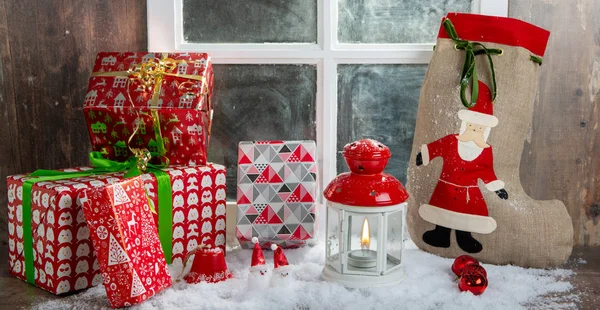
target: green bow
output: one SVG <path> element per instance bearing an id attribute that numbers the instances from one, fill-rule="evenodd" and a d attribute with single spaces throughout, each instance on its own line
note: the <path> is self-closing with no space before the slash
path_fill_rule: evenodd
<path id="1" fill-rule="evenodd" d="M 492 102 L 496 97 L 497 89 L 495 73 L 491 55 L 501 55 L 503 50 L 499 49 L 487 48 L 484 45 L 478 42 L 470 42 L 459 38 L 455 28 L 450 20 L 446 18 L 443 22 L 443 27 L 450 38 L 454 41 L 456 49 L 465 50 L 466 54 L 460 81 L 461 89 L 461 101 L 465 107 L 470 108 L 475 105 L 478 97 L 478 79 L 476 67 L 475 56 L 483 54 L 487 56 L 489 62 L 492 79 Z M 467 98 L 466 89 L 470 83 L 471 84 L 472 90 L 470 102 Z"/>
<path id="2" fill-rule="evenodd" d="M 147 165 L 142 165 L 143 159 L 133 156 L 123 162 L 120 162 L 104 158 L 100 152 L 90 152 L 90 162 L 94 169 L 82 171 L 68 172 L 53 170 L 37 170 L 27 176 L 35 177 L 25 181 L 23 185 L 22 207 L 23 213 L 23 230 L 24 250 L 25 270 L 26 278 L 29 283 L 35 284 L 34 273 L 33 248 L 33 236 L 31 220 L 31 197 L 33 184 L 38 182 L 51 181 L 96 175 L 100 174 L 126 171 L 125 178 L 135 177 L 143 173 L 141 167 L 145 167 L 147 172 L 152 174 L 156 177 L 158 186 L 157 197 L 158 195 L 158 207 L 159 211 L 158 216 L 159 235 L 167 263 L 171 263 L 172 241 L 172 199 L 171 184 L 169 174 L 161 170 L 168 165 L 165 163 L 158 164 L 144 163 Z M 153 156 L 160 155 L 155 153 L 149 153 Z"/>

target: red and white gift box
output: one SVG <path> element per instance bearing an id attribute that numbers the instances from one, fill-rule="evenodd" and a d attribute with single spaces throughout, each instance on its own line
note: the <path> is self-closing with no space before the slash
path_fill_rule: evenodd
<path id="1" fill-rule="evenodd" d="M 33 183 L 31 198 L 31 224 L 35 278 L 35 285 L 54 294 L 61 294 L 87 288 L 102 283 L 98 262 L 93 252 L 93 246 L 78 195 L 82 190 L 106 185 L 122 181 L 124 173 L 120 172 L 59 180 Z M 164 170 L 170 177 L 172 200 L 172 230 L 171 249 L 173 262 L 180 264 L 187 253 L 201 244 L 217 246 L 225 250 L 225 221 L 226 203 L 225 190 L 226 172 L 225 167 L 215 164 L 208 164 L 203 166 L 173 166 Z M 7 178 L 8 202 L 9 271 L 15 277 L 26 280 L 24 251 L 23 210 L 22 206 L 23 184 L 29 178 L 25 175 L 14 175 Z M 161 212 L 158 202 L 158 185 L 155 175 L 147 173 L 140 176 L 149 195 L 157 208 L 157 212 Z M 64 170 L 67 171 L 81 171 L 91 169 L 85 167 Z"/>
<path id="2" fill-rule="evenodd" d="M 103 281 L 111 306 L 116 308 L 140 303 L 171 285 L 171 278 L 158 235 L 156 224 L 151 213 L 149 201 L 146 195 L 144 185 L 140 176 L 100 188 L 86 190 L 80 196 L 83 210 L 94 246 L 95 253 L 98 259 Z"/>
<path id="3" fill-rule="evenodd" d="M 210 101 L 213 85 L 213 72 L 209 54 L 203 53 L 167 53 L 101 52 L 97 56 L 84 101 L 84 110 L 91 140 L 94 150 L 102 152 L 106 158 L 122 161 L 131 156 L 128 146 L 135 148 L 146 148 L 152 152 L 158 152 L 158 143 L 154 129 L 154 121 L 150 111 L 156 111 L 159 117 L 162 138 L 165 142 L 166 155 L 172 164 L 183 165 L 205 164 L 207 160 L 207 153 L 212 115 L 212 108 Z M 128 71 L 143 65 L 148 70 L 156 72 L 141 78 Z M 135 138 L 128 141 L 135 130 Z"/>

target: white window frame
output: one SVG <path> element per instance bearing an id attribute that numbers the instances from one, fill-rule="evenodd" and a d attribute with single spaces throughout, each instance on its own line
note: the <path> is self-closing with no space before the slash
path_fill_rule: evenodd
<path id="1" fill-rule="evenodd" d="M 337 42 L 338 25 L 337 0 L 317 0 L 317 43 L 292 43 L 239 44 L 227 43 L 218 44 L 188 43 L 183 38 L 182 11 L 182 0 L 147 0 L 148 52 L 206 52 L 210 54 L 214 64 L 315 64 L 317 72 L 316 119 L 317 160 L 319 165 L 320 184 L 328 184 L 337 174 L 336 156 L 337 151 L 337 64 L 427 64 L 431 58 L 434 43 L 404 44 L 341 44 Z M 508 0 L 473 0 L 472 12 L 487 15 L 508 16 Z"/>

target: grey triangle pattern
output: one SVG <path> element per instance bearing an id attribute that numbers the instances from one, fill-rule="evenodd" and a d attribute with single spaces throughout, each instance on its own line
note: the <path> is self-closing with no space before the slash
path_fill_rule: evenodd
<path id="1" fill-rule="evenodd" d="M 262 153 L 260 154 L 266 155 L 266 153 L 270 148 L 271 147 L 267 144 L 259 144 L 255 145 L 255 154 L 257 150 L 258 152 Z M 264 157 L 267 158 L 267 156 Z"/>
<path id="2" fill-rule="evenodd" d="M 280 219 L 285 222 L 285 218 L 284 214 L 285 210 L 285 207 L 283 207 L 278 211 L 276 212 Z"/>
<path id="3" fill-rule="evenodd" d="M 287 246 L 305 245 L 306 240 L 290 240 L 294 231 L 298 230 L 298 225 L 302 225 L 309 235 L 314 235 L 315 224 L 315 214 L 310 211 L 315 208 L 313 203 L 288 203 L 282 199 L 278 193 L 282 191 L 283 196 L 288 195 L 295 191 L 298 185 L 302 184 L 313 197 L 317 197 L 316 174 L 309 172 L 315 169 L 317 163 L 303 162 L 285 162 L 278 154 L 285 148 L 287 153 L 293 152 L 302 144 L 316 160 L 314 141 L 288 141 L 283 143 L 263 144 L 258 144 L 254 142 L 241 142 L 239 146 L 244 148 L 246 154 L 254 153 L 250 158 L 253 162 L 249 164 L 238 165 L 238 189 L 246 192 L 252 188 L 252 200 L 251 204 L 238 204 L 237 223 L 238 230 L 246 232 L 244 238 L 248 239 L 250 231 L 253 236 L 259 237 L 261 244 L 273 242 Z M 259 174 L 248 175 L 249 168 L 255 168 L 262 173 L 267 169 L 271 169 L 282 178 L 284 182 L 274 183 L 254 183 Z M 265 224 L 263 220 L 254 223 L 268 205 L 284 223 L 280 224 Z M 245 239 L 241 247 L 252 248 L 253 244 Z M 258 213 L 259 214 L 246 214 L 252 204 Z M 250 146 L 255 149 L 249 152 Z M 290 190 L 282 190 L 283 186 Z M 262 176 L 260 181 L 265 182 Z M 284 219 L 287 212 L 288 218 Z"/>
<path id="4" fill-rule="evenodd" d="M 283 159 L 281 159 L 281 157 L 276 154 L 275 154 L 270 161 L 272 163 L 283 163 Z"/>
<path id="5" fill-rule="evenodd" d="M 247 218 L 247 217 L 242 215 L 240 219 L 238 215 L 238 220 L 237 224 L 240 225 L 250 225 L 251 223 Z"/>
<path id="6" fill-rule="evenodd" d="M 298 224 L 300 220 L 303 219 L 302 213 L 302 209 L 305 209 L 301 207 L 300 203 L 288 203 L 287 206 L 294 215 L 298 220 Z"/>
<path id="7" fill-rule="evenodd" d="M 245 174 L 241 175 L 241 177 L 238 182 L 240 184 L 248 184 L 253 182 L 248 178 L 249 177 Z"/>
<path id="8" fill-rule="evenodd" d="M 254 225 L 252 229 L 252 237 L 260 237 L 260 236 L 257 230 L 256 231 L 256 226 L 258 225 Z"/>
<path id="9" fill-rule="evenodd" d="M 283 202 L 280 196 L 279 198 L 279 195 L 275 194 L 271 199 L 270 201 L 273 203 L 273 202 L 275 203 L 279 203 Z"/>
<path id="10" fill-rule="evenodd" d="M 270 237 L 269 236 L 270 230 L 270 225 L 266 224 L 259 224 L 254 226 L 256 230 L 257 230 L 261 237 L 266 238 Z"/>

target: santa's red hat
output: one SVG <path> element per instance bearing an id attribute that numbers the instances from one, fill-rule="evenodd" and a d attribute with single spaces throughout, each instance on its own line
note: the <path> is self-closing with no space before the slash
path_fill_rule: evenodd
<path id="1" fill-rule="evenodd" d="M 460 110 L 458 113 L 458 117 L 462 120 L 471 123 L 488 127 L 494 127 L 498 124 L 498 120 L 493 114 L 493 108 L 492 97 L 491 92 L 487 85 L 480 81 L 478 81 L 479 90 L 477 99 L 476 104 L 467 110 L 467 109 Z"/>
<path id="2" fill-rule="evenodd" d="M 254 244 L 254 246 L 250 271 L 259 270 L 264 269 L 265 265 L 265 260 L 262 249 L 261 248 L 258 243 L 258 238 L 253 236 L 252 241 Z"/>
<path id="3" fill-rule="evenodd" d="M 273 256 L 274 264 L 274 271 L 281 272 L 285 272 L 292 268 L 288 265 L 288 263 L 287 259 L 282 249 L 277 244 L 273 244 L 272 243 L 271 248 L 274 252 L 274 258 Z"/>

